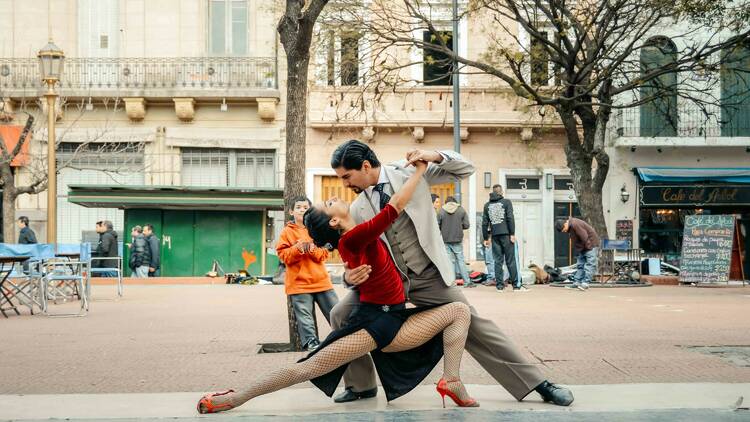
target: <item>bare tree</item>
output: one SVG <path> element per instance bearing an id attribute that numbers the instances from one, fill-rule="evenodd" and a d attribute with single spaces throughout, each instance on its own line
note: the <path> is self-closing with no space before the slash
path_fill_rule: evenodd
<path id="1" fill-rule="evenodd" d="M 294 205 L 291 201 L 295 196 L 304 195 L 306 158 L 305 151 L 306 142 L 307 118 L 308 75 L 311 45 L 315 23 L 329 0 L 286 0 L 284 10 L 277 27 L 286 55 L 287 68 L 286 89 L 286 165 L 284 189 L 285 207 L 285 216 Z M 301 346 L 291 302 L 288 298 L 288 306 L 290 345 L 293 350 L 300 350 Z"/>
<path id="2" fill-rule="evenodd" d="M 486 46 L 481 53 L 462 55 L 452 49 L 443 29 L 450 20 L 450 3 L 442 0 L 374 0 L 366 4 L 360 0 L 339 0 L 335 9 L 327 9 L 327 18 L 331 25 L 355 27 L 370 39 L 368 52 L 370 68 L 360 86 L 363 97 L 373 98 L 397 87 L 416 83 L 406 70 L 417 63 L 408 51 L 424 50 L 423 64 L 434 65 L 436 59 L 451 72 L 460 72 L 511 90 L 532 114 L 554 115 L 564 130 L 567 140 L 565 151 L 582 214 L 603 237 L 607 235 L 602 203 L 602 189 L 609 171 L 610 159 L 605 147 L 607 128 L 614 112 L 631 107 L 650 107 L 660 115 L 658 125 L 676 126 L 676 102 L 691 102 L 708 119 L 717 119 L 715 105 L 730 106 L 726 98 L 719 98 L 720 69 L 747 59 L 731 53 L 735 47 L 748 42 L 750 7 L 747 3 L 722 0 L 463 0 L 459 18 L 469 19 L 474 33 L 482 33 Z"/>
<path id="3" fill-rule="evenodd" d="M 32 137 L 47 143 L 45 125 L 39 125 L 42 109 L 37 104 L 33 107 L 22 106 L 21 110 L 14 114 L 16 121 L 22 116 L 27 116 L 24 125 L 12 149 L 7 147 L 14 144 L 0 135 L 0 185 L 3 191 L 3 237 L 6 242 L 14 242 L 15 235 L 16 199 L 23 194 L 33 195 L 47 191 L 48 174 L 46 148 L 44 151 L 31 143 Z M 84 157 L 98 157 L 104 154 L 119 154 L 125 152 L 142 151 L 146 142 L 128 143 L 106 142 L 106 137 L 112 130 L 109 119 L 105 119 L 103 126 L 92 129 L 81 142 L 77 142 L 74 150 L 58 156 L 57 175 L 64 169 L 87 169 L 91 167 L 80 163 Z M 78 111 L 62 129 L 55 140 L 57 147 L 63 142 L 71 129 L 77 127 L 85 112 L 85 104 L 75 105 Z M 109 174 L 117 174 L 129 169 L 131 163 L 125 161 L 103 168 L 93 168 Z M 10 117 L 11 113 L 5 110 L 5 102 L 3 102 L 0 112 Z M 62 104 L 67 102 L 67 98 L 59 98 Z M 117 105 L 110 112 L 117 113 Z"/>

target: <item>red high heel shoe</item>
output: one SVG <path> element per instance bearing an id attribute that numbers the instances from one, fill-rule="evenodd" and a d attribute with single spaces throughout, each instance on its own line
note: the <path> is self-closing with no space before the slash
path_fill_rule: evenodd
<path id="1" fill-rule="evenodd" d="M 208 394 L 203 396 L 198 402 L 197 409 L 200 414 L 217 413 L 223 411 L 232 409 L 233 407 L 231 404 L 227 403 L 216 405 L 213 404 L 212 400 L 214 397 L 221 396 L 231 393 L 235 391 L 230 389 L 226 391 Z"/>
<path id="2" fill-rule="evenodd" d="M 441 378 L 438 383 L 436 388 L 437 392 L 441 395 L 443 403 L 443 408 L 445 408 L 445 396 L 447 395 L 460 407 L 479 407 L 479 403 L 474 399 L 470 398 L 465 401 L 461 400 L 453 391 L 448 388 L 448 382 L 443 378 Z"/>

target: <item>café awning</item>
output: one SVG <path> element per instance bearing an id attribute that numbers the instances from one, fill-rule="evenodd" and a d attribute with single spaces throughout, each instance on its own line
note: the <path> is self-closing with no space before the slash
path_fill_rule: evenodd
<path id="1" fill-rule="evenodd" d="M 262 189 L 213 187 L 157 186 L 91 185 L 69 185 L 68 201 L 88 208 L 151 209 L 182 209 L 205 210 L 262 210 L 266 209 L 283 210 L 283 189 Z"/>
<path id="2" fill-rule="evenodd" d="M 651 182 L 717 182 L 750 184 L 750 168 L 693 168 L 671 167 L 638 167 L 636 171 L 641 181 L 646 183 Z"/>

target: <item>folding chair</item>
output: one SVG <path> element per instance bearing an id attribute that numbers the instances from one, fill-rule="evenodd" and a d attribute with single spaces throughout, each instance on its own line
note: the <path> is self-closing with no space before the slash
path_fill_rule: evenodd
<path id="1" fill-rule="evenodd" d="M 608 282 L 612 280 L 616 281 L 632 281 L 630 274 L 634 271 L 639 271 L 641 259 L 639 249 L 631 249 L 630 241 L 622 240 L 603 239 L 599 259 L 599 276 L 602 283 Z"/>
<path id="2" fill-rule="evenodd" d="M 0 245 L 0 256 L 11 257 L 30 257 L 24 262 L 18 261 L 9 268 L 3 268 L 3 273 L 8 273 L 2 283 L 3 294 L 0 303 L 0 309 L 5 316 L 5 310 L 12 310 L 21 315 L 13 302 L 13 298 L 21 305 L 28 307 L 32 315 L 35 307 L 41 308 L 41 302 L 38 291 L 39 281 L 42 276 L 41 262 L 54 256 L 52 245 L 42 244 L 1 244 Z M 9 302 L 10 308 L 2 308 L 2 302 Z"/>
<path id="3" fill-rule="evenodd" d="M 54 257 L 47 260 L 42 264 L 43 275 L 39 283 L 42 313 L 47 316 L 62 317 L 72 316 L 77 317 L 86 315 L 89 309 L 89 290 L 87 284 L 86 268 L 87 263 L 81 259 L 85 247 L 81 244 L 56 244 Z M 65 302 L 77 298 L 80 302 L 80 307 L 77 313 L 52 313 L 49 306 L 50 301 L 56 304 L 61 301 Z"/>
<path id="4" fill-rule="evenodd" d="M 117 283 L 117 293 L 118 297 L 123 297 L 122 257 L 123 243 L 118 241 L 118 257 L 98 257 L 90 256 L 88 270 L 89 284 L 90 286 L 90 279 L 91 275 L 95 274 L 116 273 Z M 109 267 L 105 268 L 101 267 L 95 267 L 95 263 L 106 260 L 115 260 L 117 264 L 116 267 Z M 89 245 L 89 252 L 90 250 L 90 243 Z"/>

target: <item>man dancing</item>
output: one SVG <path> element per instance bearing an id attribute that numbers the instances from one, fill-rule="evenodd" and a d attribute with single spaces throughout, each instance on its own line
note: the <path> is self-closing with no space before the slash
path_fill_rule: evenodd
<path id="1" fill-rule="evenodd" d="M 429 190 L 424 184 L 416 190 L 410 203 L 385 233 L 389 250 L 404 280 L 408 300 L 417 306 L 454 302 L 468 303 L 462 292 L 453 285 L 455 277 L 454 269 L 445 249 L 436 220 L 433 216 L 432 203 Z M 359 194 L 351 206 L 351 213 L 357 223 L 372 219 L 400 188 L 415 169 L 409 165 L 421 160 L 431 163 L 423 176 L 430 185 L 447 183 L 470 176 L 475 170 L 474 166 L 459 154 L 452 151 L 436 151 L 414 150 L 407 153 L 406 160 L 382 166 L 375 153 L 366 144 L 351 139 L 340 146 L 333 153 L 331 165 L 345 186 Z M 492 321 L 479 316 L 471 306 L 471 322 L 465 349 L 507 390 L 519 401 L 535 390 L 548 402 L 567 407 L 574 401 L 570 390 L 548 382 L 536 366 L 527 362 L 514 344 Z M 374 369 L 370 356 L 363 356 L 350 364 L 344 377 L 346 390 L 333 400 L 339 403 L 377 396 L 377 388 Z M 331 310 L 331 324 L 335 330 L 344 325 L 355 307 L 359 305 L 357 292 L 350 292 Z M 368 279 L 371 269 L 366 264 L 346 271 L 344 281 L 351 286 L 362 284 Z"/>

